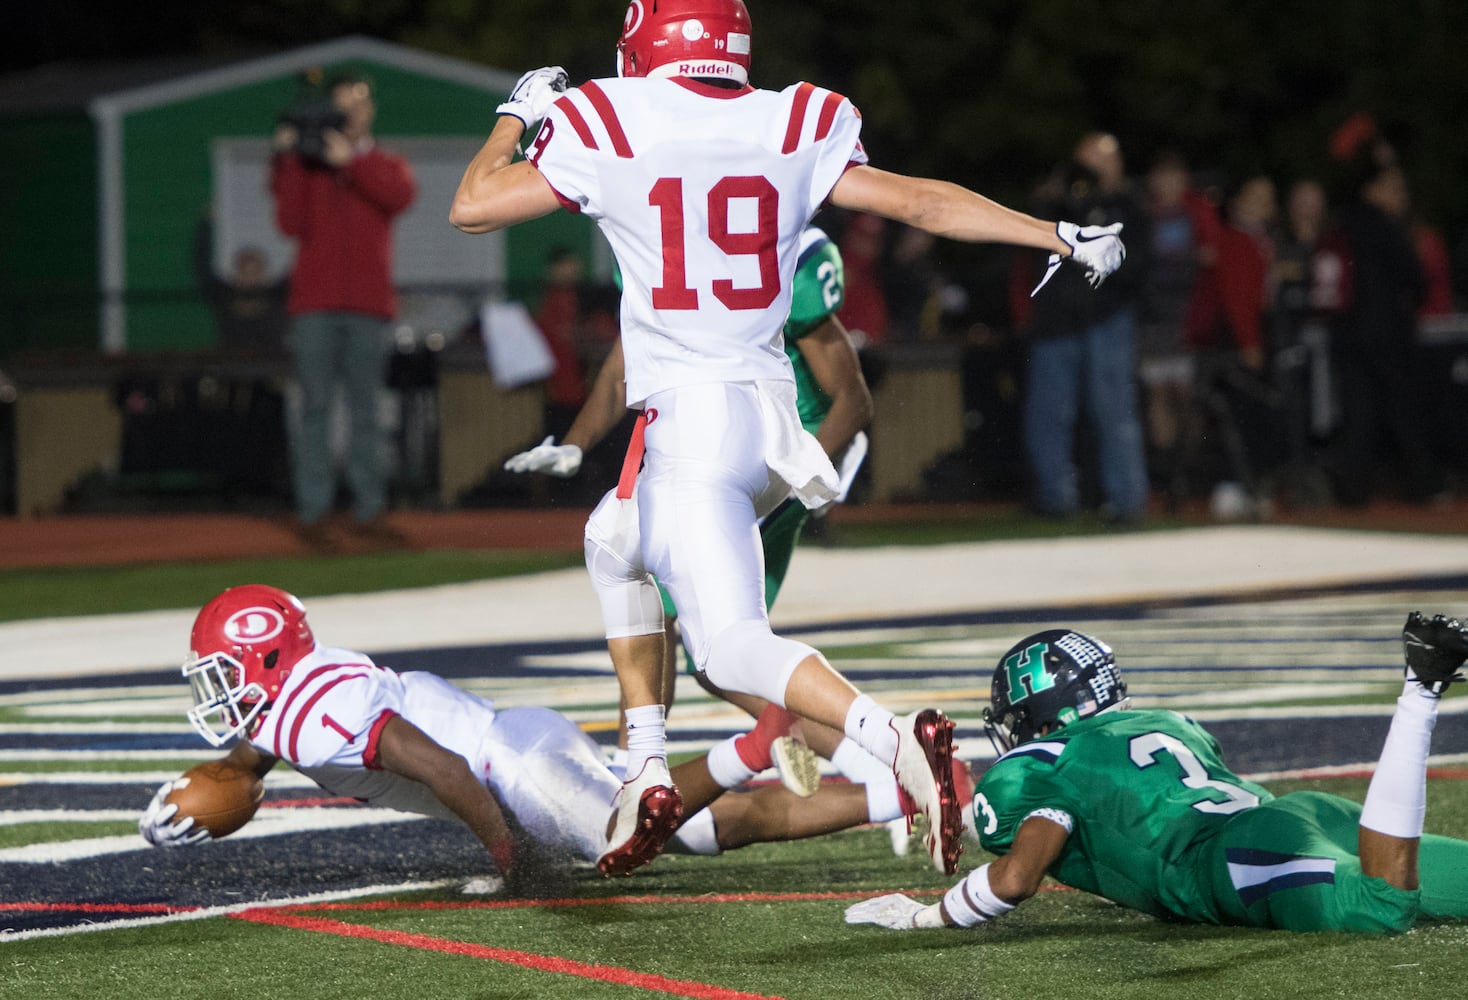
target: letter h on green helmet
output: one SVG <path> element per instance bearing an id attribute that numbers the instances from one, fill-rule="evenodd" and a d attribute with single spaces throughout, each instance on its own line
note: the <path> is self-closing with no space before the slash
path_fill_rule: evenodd
<path id="1" fill-rule="evenodd" d="M 1113 651 L 1102 641 L 1070 629 L 1055 629 L 1038 632 L 1019 641 L 1001 657 L 992 677 L 990 707 L 984 712 L 985 730 L 999 753 L 1073 722 L 1126 703 L 1126 686 L 1116 666 Z"/>

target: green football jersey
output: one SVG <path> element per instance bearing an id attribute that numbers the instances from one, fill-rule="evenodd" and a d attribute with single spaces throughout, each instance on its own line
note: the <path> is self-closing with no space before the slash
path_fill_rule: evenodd
<path id="1" fill-rule="evenodd" d="M 831 400 L 818 384 L 796 343 L 839 309 L 844 300 L 844 269 L 839 250 L 823 231 L 815 227 L 809 227 L 803 232 L 797 269 L 792 285 L 791 311 L 784 328 L 785 351 L 793 366 L 797 385 L 797 406 L 803 427 L 813 434 L 830 410 Z"/>
<path id="2" fill-rule="evenodd" d="M 1218 923 L 1227 917 L 1217 904 L 1215 854 L 1207 845 L 1235 815 L 1274 797 L 1263 787 L 1238 777 L 1224 765 L 1214 736 L 1192 721 L 1168 710 L 1106 712 L 1065 726 L 1056 733 L 1022 744 L 1001 757 L 982 777 L 973 804 L 982 847 L 1000 855 L 1009 851 L 1018 827 L 1038 809 L 1068 814 L 1074 827 L 1049 873 L 1063 883 L 1157 916 L 1171 915 L 1192 921 Z"/>

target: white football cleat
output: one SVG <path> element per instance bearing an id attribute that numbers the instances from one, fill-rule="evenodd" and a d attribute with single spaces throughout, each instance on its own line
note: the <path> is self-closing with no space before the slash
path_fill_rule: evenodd
<path id="1" fill-rule="evenodd" d="M 672 781 L 665 757 L 648 757 L 636 776 L 624 783 L 613 802 L 613 815 L 609 825 L 608 847 L 596 863 L 604 876 L 625 875 L 655 859 L 678 827 L 682 816 L 682 800 Z"/>
<path id="2" fill-rule="evenodd" d="M 928 828 L 924 838 L 931 860 L 938 871 L 951 875 L 957 871 L 958 858 L 962 851 L 962 811 L 955 786 L 953 767 L 953 723 L 936 709 L 925 709 L 892 721 L 898 736 L 898 748 L 893 768 L 900 789 L 907 797 L 904 807 L 910 818 L 919 814 L 926 817 Z"/>

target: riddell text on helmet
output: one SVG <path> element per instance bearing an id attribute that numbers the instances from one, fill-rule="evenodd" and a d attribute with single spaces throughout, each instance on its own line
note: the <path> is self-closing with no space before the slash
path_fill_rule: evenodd
<path id="1" fill-rule="evenodd" d="M 710 77 L 733 76 L 738 72 L 738 67 L 732 64 L 724 62 L 680 62 L 674 75 L 694 77 Z"/>

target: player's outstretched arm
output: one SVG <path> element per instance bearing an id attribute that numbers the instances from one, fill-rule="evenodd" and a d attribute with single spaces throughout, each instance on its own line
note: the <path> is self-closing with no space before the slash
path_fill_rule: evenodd
<path id="1" fill-rule="evenodd" d="M 862 164 L 845 171 L 831 192 L 830 201 L 838 207 L 880 215 L 946 238 L 968 242 L 997 242 L 1033 247 L 1069 256 L 1072 248 L 1056 233 L 1056 224 L 1008 208 L 952 182 L 901 175 Z"/>
<path id="2" fill-rule="evenodd" d="M 485 786 L 471 771 L 463 757 L 443 747 L 417 727 L 400 716 L 395 716 L 384 725 L 379 742 L 379 759 L 383 769 L 425 784 L 442 803 L 465 822 L 493 856 L 501 873 L 507 873 L 511 869 L 513 851 L 511 833 L 498 804 Z"/>
<path id="3" fill-rule="evenodd" d="M 946 927 L 971 927 L 1002 915 L 1037 892 L 1049 867 L 1059 856 L 1070 833 L 1068 827 L 1060 822 L 1033 815 L 1022 824 L 1017 832 L 1010 852 L 970 873 L 948 891 L 940 902 L 926 906 L 902 894 L 892 894 L 862 901 L 847 908 L 845 919 L 848 924 L 868 923 L 894 930 Z"/>
<path id="4" fill-rule="evenodd" d="M 1066 257 L 1083 267 L 1094 287 L 1121 266 L 1126 251 L 1119 235 L 1120 226 L 1080 226 L 1067 222 L 1048 222 L 1008 208 L 963 187 L 949 182 L 905 176 L 862 165 L 849 169 L 835 184 L 829 200 L 840 207 L 881 215 L 947 238 L 969 242 L 999 242 L 1048 250 L 1052 254 L 1042 287 Z"/>

